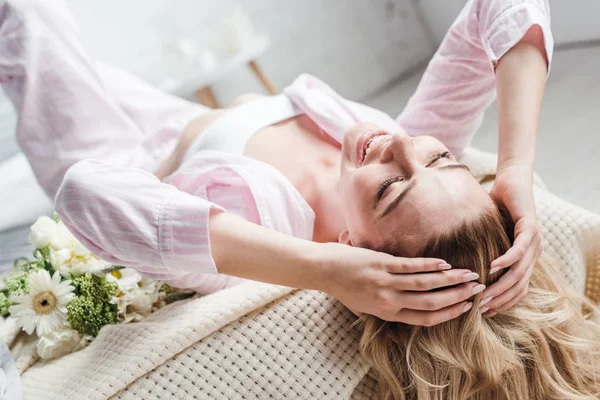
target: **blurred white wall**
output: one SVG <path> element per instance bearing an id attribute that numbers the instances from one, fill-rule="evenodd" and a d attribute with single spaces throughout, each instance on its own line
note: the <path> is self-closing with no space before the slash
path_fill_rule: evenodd
<path id="1" fill-rule="evenodd" d="M 258 29 L 271 34 L 272 46 L 258 62 L 280 89 L 302 72 L 313 73 L 350 98 L 360 98 L 371 93 L 427 59 L 434 50 L 432 42 L 416 17 L 411 0 L 391 0 L 372 2 L 360 0 L 314 0 L 292 1 L 270 0 L 127 0 L 70 0 L 70 5 L 81 28 L 85 42 L 98 58 L 129 70 L 154 83 L 159 82 L 168 74 L 168 46 L 179 38 L 188 37 L 201 46 L 212 46 L 220 32 L 220 22 L 236 4 L 240 4 L 253 20 Z M 263 91 L 248 70 L 242 69 L 215 86 L 218 95 L 225 104 L 244 91 Z"/>
<path id="2" fill-rule="evenodd" d="M 551 14 L 551 26 L 556 44 L 600 40 L 600 23 L 598 23 L 600 14 L 600 0 L 550 0 Z M 447 30 L 466 2 L 466 0 L 414 0 L 417 7 L 421 8 L 426 23 L 437 43 L 441 42 Z"/>

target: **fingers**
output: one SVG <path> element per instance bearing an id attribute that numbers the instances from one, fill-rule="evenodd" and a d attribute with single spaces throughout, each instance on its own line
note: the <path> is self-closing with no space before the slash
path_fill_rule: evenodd
<path id="1" fill-rule="evenodd" d="M 484 293 L 484 298 L 493 296 L 492 300 L 479 311 L 483 312 L 489 311 L 490 316 L 494 315 L 498 312 L 506 311 L 512 307 L 525 297 L 529 286 L 529 282 L 533 273 L 537 259 L 541 250 L 541 245 L 538 251 L 532 251 L 527 258 L 523 259 L 513 267 L 497 282 L 492 285 Z"/>
<path id="2" fill-rule="evenodd" d="M 501 304 L 498 300 L 499 297 L 514 286 L 524 278 L 528 270 L 528 265 L 525 265 L 526 260 L 522 260 L 518 265 L 511 267 L 509 271 L 505 274 L 496 282 L 489 286 L 489 287 L 483 294 L 484 298 L 490 296 L 495 298 L 494 304 L 498 305 Z"/>
<path id="3" fill-rule="evenodd" d="M 396 257 L 393 262 L 386 266 L 386 270 L 390 273 L 397 274 L 406 274 L 424 272 L 430 272 L 447 270 L 452 267 L 443 260 L 432 258 L 408 258 Z"/>
<path id="4" fill-rule="evenodd" d="M 492 312 L 502 312 L 507 310 L 514 306 L 519 301 L 526 296 L 528 289 L 531 276 L 534 270 L 534 266 L 531 266 L 523 278 L 509 289 L 496 298 L 495 298 L 487 305 Z"/>
<path id="5" fill-rule="evenodd" d="M 496 269 L 496 270 L 508 267 L 514 264 L 521 259 L 522 259 L 531 243 L 533 236 L 532 232 L 523 232 L 516 237 L 513 245 L 504 255 L 493 261 L 491 265 L 491 269 L 490 273 L 496 272 L 493 270 Z"/>
<path id="6" fill-rule="evenodd" d="M 484 297 L 493 296 L 495 299 L 494 303 L 499 305 L 498 297 L 511 288 L 525 277 L 528 271 L 534 266 L 541 251 L 541 244 L 536 248 L 531 248 L 516 264 L 511 267 L 509 271 L 505 274 L 495 283 L 490 286 L 484 293 Z"/>
<path id="7" fill-rule="evenodd" d="M 523 291 L 504 304 L 505 305 L 490 310 L 490 315 L 494 315 L 498 313 L 499 312 L 504 312 L 508 310 L 514 306 L 527 295 L 528 291 L 528 285 L 526 285 Z"/>
<path id="8" fill-rule="evenodd" d="M 471 310 L 473 303 L 469 302 L 463 302 L 435 311 L 423 311 L 407 309 L 403 309 L 397 312 L 397 313 L 393 320 L 397 322 L 401 322 L 412 325 L 425 326 L 433 326 L 453 319 Z"/>
<path id="9" fill-rule="evenodd" d="M 463 284 L 456 287 L 436 292 L 404 292 L 400 293 L 400 301 L 406 309 L 429 311 L 439 310 L 461 302 L 481 292 L 485 289 L 485 285 L 474 282 Z"/>
<path id="10" fill-rule="evenodd" d="M 498 269 L 506 268 L 514 264 L 524 257 L 527 252 L 540 246 L 542 242 L 542 238 L 537 224 L 534 220 L 530 222 L 523 220 L 518 222 L 515 228 L 515 240 L 512 247 L 503 255 L 491 263 L 491 273 L 494 273 Z"/>
<path id="11" fill-rule="evenodd" d="M 422 273 L 418 274 L 394 275 L 391 284 L 392 288 L 407 291 L 416 291 L 421 292 L 450 286 L 454 286 L 463 283 L 479 279 L 479 275 L 469 270 L 463 269 L 458 269 L 439 272 Z"/>

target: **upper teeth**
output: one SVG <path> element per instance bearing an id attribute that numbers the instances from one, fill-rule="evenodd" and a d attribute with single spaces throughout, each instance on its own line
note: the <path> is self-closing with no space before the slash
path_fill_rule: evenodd
<path id="1" fill-rule="evenodd" d="M 365 156 L 370 152 L 372 147 L 375 143 L 383 138 L 383 135 L 379 135 L 374 137 L 368 141 L 366 147 L 365 145 L 364 156 Z"/>

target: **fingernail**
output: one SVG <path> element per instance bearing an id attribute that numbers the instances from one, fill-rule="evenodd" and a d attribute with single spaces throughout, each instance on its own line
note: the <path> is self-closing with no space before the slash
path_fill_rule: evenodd
<path id="1" fill-rule="evenodd" d="M 489 303 L 493 298 L 493 296 L 489 296 L 485 298 L 479 303 L 480 308 L 481 307 L 484 306 L 484 305 Z"/>
<path id="2" fill-rule="evenodd" d="M 463 282 L 467 282 L 478 279 L 479 278 L 479 274 L 472 272 L 468 273 L 466 273 L 462 275 L 461 280 Z"/>
<path id="3" fill-rule="evenodd" d="M 452 268 L 450 264 L 446 263 L 441 263 L 443 264 L 439 264 L 438 267 L 441 270 L 447 270 Z"/>
<path id="4" fill-rule="evenodd" d="M 473 304 L 474 303 L 468 303 L 464 305 L 462 311 L 464 313 L 468 311 L 472 308 Z"/>
<path id="5" fill-rule="evenodd" d="M 489 273 L 491 275 L 499 271 L 500 269 L 500 267 L 495 267 L 491 269 Z"/>
<path id="6" fill-rule="evenodd" d="M 485 285 L 481 284 L 480 284 L 476 286 L 472 289 L 472 295 L 475 295 L 482 292 L 486 287 Z"/>
<path id="7" fill-rule="evenodd" d="M 488 311 L 489 309 L 489 307 L 484 307 L 480 309 L 480 313 L 482 314 Z"/>
<path id="8" fill-rule="evenodd" d="M 490 317 L 492 317 L 498 314 L 496 312 L 492 312 L 487 315 Z"/>

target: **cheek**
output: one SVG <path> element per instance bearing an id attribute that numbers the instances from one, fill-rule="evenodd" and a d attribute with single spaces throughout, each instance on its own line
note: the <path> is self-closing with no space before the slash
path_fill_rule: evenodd
<path id="1" fill-rule="evenodd" d="M 342 206 L 346 219 L 353 222 L 353 224 L 360 224 L 370 212 L 373 204 L 369 205 L 371 200 L 370 194 L 372 193 L 372 180 L 364 173 L 354 172 L 340 187 L 340 193 L 342 197 Z"/>
<path id="2" fill-rule="evenodd" d="M 378 165 L 373 165 L 345 172 L 340 179 L 340 193 L 342 194 L 344 201 L 352 202 L 355 206 L 364 209 L 363 212 L 365 212 L 373 207 L 373 203 L 379 185 L 389 173 L 384 170 Z"/>

